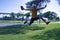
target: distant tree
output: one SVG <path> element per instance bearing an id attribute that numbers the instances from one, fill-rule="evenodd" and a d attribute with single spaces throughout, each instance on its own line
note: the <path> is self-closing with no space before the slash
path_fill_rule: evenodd
<path id="1" fill-rule="evenodd" d="M 11 20 L 11 17 L 5 16 L 4 15 L 3 20 Z"/>
<path id="2" fill-rule="evenodd" d="M 43 16 L 51 20 L 57 17 L 57 14 L 55 12 L 51 12 L 49 11 L 45 13 L 44 12 Z"/>
<path id="3" fill-rule="evenodd" d="M 29 17 L 30 15 L 29 11 L 28 13 L 25 14 L 26 17 Z"/>
<path id="4" fill-rule="evenodd" d="M 30 13 L 31 12 L 29 12 L 25 14 L 26 18 L 26 22 L 28 18 L 29 18 L 30 14 Z"/>
<path id="5" fill-rule="evenodd" d="M 15 19 L 15 14 L 13 12 L 10 14 L 12 19 Z"/>
<path id="6" fill-rule="evenodd" d="M 4 16 L 3 19 L 6 20 L 7 18 L 7 16 Z"/>
<path id="7" fill-rule="evenodd" d="M 22 15 L 20 13 L 17 13 L 17 18 L 18 18 Z"/>

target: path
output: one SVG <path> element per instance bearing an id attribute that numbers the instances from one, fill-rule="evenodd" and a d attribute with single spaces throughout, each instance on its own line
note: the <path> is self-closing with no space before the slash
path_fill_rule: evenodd
<path id="1" fill-rule="evenodd" d="M 13 23 L 11 24 L 0 24 L 0 27 L 12 27 L 16 26 L 14 27 L 19 26 L 28 26 L 24 24 L 18 24 L 14 23 L 16 24 Z"/>

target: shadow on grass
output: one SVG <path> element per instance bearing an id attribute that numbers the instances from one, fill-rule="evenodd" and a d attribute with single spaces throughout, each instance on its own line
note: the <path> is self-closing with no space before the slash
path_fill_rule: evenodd
<path id="1" fill-rule="evenodd" d="M 4 27 L 0 28 L 0 35 L 12 34 L 24 34 L 28 32 L 29 32 L 29 30 L 33 31 L 37 30 L 41 30 L 45 28 L 44 27 L 32 26 L 15 26 L 17 27 L 13 26 L 15 27 L 12 26 L 10 27 Z"/>
<path id="2" fill-rule="evenodd" d="M 36 35 L 31 38 L 34 38 L 44 40 L 60 40 L 60 28 L 58 29 L 56 29 L 50 30 L 44 33 L 41 34 L 43 35 Z"/>

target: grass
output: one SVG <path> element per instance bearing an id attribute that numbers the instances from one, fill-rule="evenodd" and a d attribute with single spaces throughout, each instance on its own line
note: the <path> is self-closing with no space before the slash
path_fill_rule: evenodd
<path id="1" fill-rule="evenodd" d="M 30 26 L 24 26 L 14 27 L 10 27 L 0 28 L 0 40 L 60 40 L 60 24 L 58 23 L 54 23 L 56 24 L 48 24 L 50 25 L 42 24 L 33 24 Z"/>
<path id="2" fill-rule="evenodd" d="M 8 24 L 13 23 L 23 23 L 25 21 L 17 20 L 0 20 L 0 24 L 1 24 L 10 23 Z M 41 22 L 40 23 L 44 23 L 42 20 L 37 20 L 38 21 L 34 21 L 34 23 L 38 23 L 39 24 L 39 21 Z M 51 20 L 53 21 L 50 22 L 60 22 L 60 21 Z"/>
<path id="3" fill-rule="evenodd" d="M 11 23 L 21 23 L 25 21 L 15 20 L 0 20 L 0 24 Z"/>

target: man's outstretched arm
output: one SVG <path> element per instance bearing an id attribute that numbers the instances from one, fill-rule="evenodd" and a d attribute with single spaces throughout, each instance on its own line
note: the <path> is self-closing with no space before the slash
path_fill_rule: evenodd
<path id="1" fill-rule="evenodd" d="M 38 10 L 43 9 L 47 7 L 47 5 L 44 6 L 46 7 L 38 8 Z"/>
<path id="2" fill-rule="evenodd" d="M 21 10 L 32 10 L 30 9 L 26 9 L 22 6 L 21 5 Z"/>

